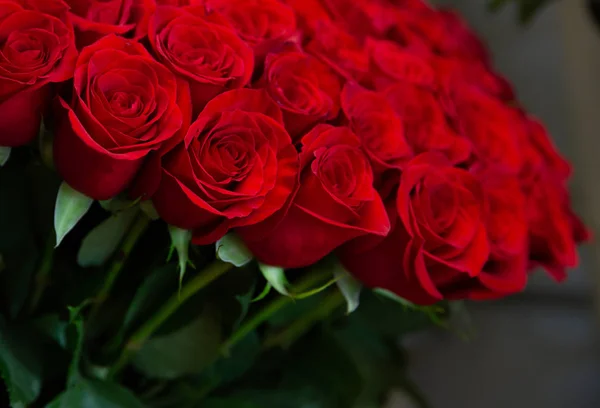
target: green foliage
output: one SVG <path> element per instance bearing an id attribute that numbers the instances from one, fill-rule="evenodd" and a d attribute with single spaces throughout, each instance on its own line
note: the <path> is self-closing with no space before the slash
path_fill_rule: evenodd
<path id="1" fill-rule="evenodd" d="M 41 357 L 36 344 L 32 342 L 30 336 L 23 332 L 8 328 L 5 323 L 0 319 L 0 375 L 6 385 L 9 395 L 12 408 L 23 407 L 36 400 L 40 393 L 42 384 L 42 368 Z"/>
<path id="2" fill-rule="evenodd" d="M 150 378 L 174 379 L 189 374 L 198 373 L 208 366 L 218 354 L 219 347 L 222 340 L 222 336 L 218 317 L 209 310 L 204 310 L 202 314 L 193 322 L 179 330 L 166 335 L 152 338 L 135 354 L 134 363 L 136 368 Z"/>
<path id="3" fill-rule="evenodd" d="M 26 167 L 17 160 L 11 160 L 6 166 L 0 169 L 0 290 L 3 294 L 0 298 L 8 310 L 9 315 L 12 319 L 20 312 L 24 304 L 36 265 L 39 246 L 36 240 L 34 220 L 32 214 L 34 210 L 29 204 L 31 195 L 28 189 L 29 179 L 26 172 Z"/>
<path id="4" fill-rule="evenodd" d="M 114 383 L 96 380 L 82 380 L 60 395 L 45 408 L 143 408 L 144 406 L 140 400 L 130 391 Z"/>
<path id="5" fill-rule="evenodd" d="M 138 325 L 151 316 L 172 294 L 172 290 L 176 289 L 175 281 L 176 266 L 173 264 L 168 264 L 154 270 L 144 281 L 135 293 L 126 313 L 123 325 L 123 329 L 127 331 L 131 331 Z"/>

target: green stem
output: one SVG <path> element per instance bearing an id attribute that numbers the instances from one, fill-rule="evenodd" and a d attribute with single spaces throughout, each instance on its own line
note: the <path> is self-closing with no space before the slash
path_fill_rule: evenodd
<path id="1" fill-rule="evenodd" d="M 320 305 L 289 325 L 284 330 L 267 337 L 263 343 L 263 348 L 271 348 L 277 346 L 284 347 L 288 347 L 296 341 L 300 337 L 311 329 L 317 323 L 330 316 L 332 312 L 342 306 L 344 302 L 344 298 L 342 294 L 339 290 L 335 290 L 325 298 Z"/>
<path id="2" fill-rule="evenodd" d="M 112 263 L 107 271 L 107 275 L 102 287 L 96 296 L 89 318 L 90 323 L 96 319 L 102 306 L 109 296 L 112 289 L 119 275 L 137 242 L 146 230 L 151 220 L 144 214 L 140 212 L 135 220 L 133 225 L 124 238 Z"/>
<path id="3" fill-rule="evenodd" d="M 29 313 L 31 314 L 35 311 L 43 297 L 45 290 L 47 287 L 50 280 L 50 275 L 52 270 L 55 241 L 54 235 L 52 232 L 46 242 L 46 243 L 42 259 L 38 269 L 35 274 L 34 289 L 29 306 Z"/>
<path id="4" fill-rule="evenodd" d="M 278 296 L 259 312 L 244 323 L 221 345 L 219 354 L 214 356 L 213 363 L 221 357 L 229 355 L 232 348 L 240 341 L 283 308 L 297 300 L 288 296 Z M 294 285 L 293 290 L 294 293 L 301 293 L 322 284 L 325 281 L 331 279 L 331 271 L 326 268 L 315 268 Z M 189 407 L 196 406 L 198 402 L 207 397 L 218 385 L 218 383 L 207 383 L 203 387 L 196 391 L 190 402 Z"/>
<path id="5" fill-rule="evenodd" d="M 220 348 L 222 355 L 228 355 L 231 348 L 244 338 L 250 333 L 284 307 L 296 300 L 288 296 L 279 296 L 263 309 L 239 327 Z M 301 293 L 321 283 L 331 277 L 331 271 L 321 268 L 316 268 L 315 271 L 307 275 L 294 286 L 294 293 Z"/>
<path id="6" fill-rule="evenodd" d="M 173 295 L 161 309 L 151 318 L 144 323 L 129 339 L 117 361 L 113 366 L 108 376 L 113 377 L 121 371 L 129 362 L 133 354 L 143 346 L 148 339 L 159 329 L 161 325 L 173 315 L 185 301 L 194 295 L 233 267 L 231 264 L 216 260 L 191 280 L 184 285 L 179 293 Z"/>

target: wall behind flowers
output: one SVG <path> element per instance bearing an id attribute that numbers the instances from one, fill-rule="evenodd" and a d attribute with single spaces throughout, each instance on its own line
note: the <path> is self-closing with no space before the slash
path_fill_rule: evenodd
<path id="1" fill-rule="evenodd" d="M 600 217 L 600 192 L 597 181 L 600 177 L 600 78 L 600 32 L 587 13 L 583 0 L 559 0 L 542 11 L 527 28 L 518 25 L 514 8 L 510 7 L 497 14 L 488 14 L 481 0 L 438 0 L 433 3 L 456 7 L 489 44 L 497 67 L 515 84 L 521 99 L 528 109 L 546 123 L 557 145 L 574 164 L 576 169 L 571 188 L 575 205 L 595 231 L 596 242 L 582 251 L 581 267 L 571 273 L 567 284 L 558 286 L 547 280 L 543 274 L 535 275 L 526 293 L 508 301 L 491 304 L 468 304 L 476 333 L 470 342 L 466 342 L 451 334 L 436 332 L 409 339 L 414 377 L 430 400 L 433 408 L 532 408 L 596 408 L 600 406 L 600 344 L 598 333 L 599 321 L 598 294 L 600 271 L 598 267 L 598 228 Z M 393 406 L 400 408 L 407 406 L 399 399 Z"/>

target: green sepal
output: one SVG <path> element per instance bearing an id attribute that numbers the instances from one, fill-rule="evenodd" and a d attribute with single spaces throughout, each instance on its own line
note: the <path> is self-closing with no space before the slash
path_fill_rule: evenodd
<path id="1" fill-rule="evenodd" d="M 76 225 L 88 211 L 95 200 L 73 189 L 64 181 L 58 191 L 55 208 L 54 217 L 54 225 L 56 236 L 56 247 L 58 247 L 64 238 Z"/>
<path id="2" fill-rule="evenodd" d="M 192 235 L 191 231 L 182 229 L 169 225 L 168 229 L 171 239 L 171 246 L 169 258 L 174 251 L 176 251 L 178 256 L 179 274 L 179 281 L 180 289 L 187 269 L 188 264 L 190 264 L 189 257 L 189 246 L 191 241 Z"/>
<path id="3" fill-rule="evenodd" d="M 77 261 L 79 265 L 83 267 L 100 266 L 106 262 L 115 251 L 132 224 L 138 211 L 135 207 L 118 212 L 108 218 L 89 232 L 83 240 L 77 255 Z"/>
<path id="4" fill-rule="evenodd" d="M 11 150 L 11 148 L 9 147 L 0 146 L 0 167 L 4 166 L 8 160 L 10 156 Z"/>
<path id="5" fill-rule="evenodd" d="M 225 262 L 230 263 L 237 267 L 241 267 L 249 263 L 253 258 L 252 254 L 237 234 L 232 233 L 228 233 L 216 242 L 216 254 L 218 258 Z"/>

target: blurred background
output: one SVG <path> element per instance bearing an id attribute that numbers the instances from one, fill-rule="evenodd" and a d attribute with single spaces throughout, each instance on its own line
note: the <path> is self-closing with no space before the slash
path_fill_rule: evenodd
<path id="1" fill-rule="evenodd" d="M 513 82 L 524 105 L 547 125 L 559 149 L 574 163 L 575 173 L 570 185 L 575 207 L 594 232 L 595 242 L 581 249 L 581 264 L 564 285 L 556 285 L 541 272 L 533 276 L 525 294 L 500 302 L 467 304 L 476 335 L 468 342 L 451 333 L 436 330 L 407 339 L 412 377 L 435 408 L 600 408 L 600 242 L 599 237 L 600 215 L 600 27 L 593 19 L 586 0 L 556 0 L 546 7 L 526 26 L 519 25 L 516 7 L 507 7 L 494 15 L 486 9 L 484 0 L 437 0 L 432 3 L 456 8 L 489 45 L 497 69 Z M 395 408 L 402 408 L 411 406 L 398 394 L 389 404 Z"/>

